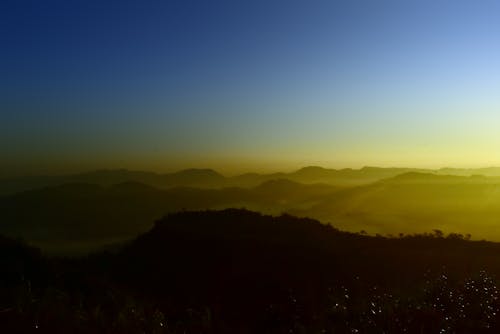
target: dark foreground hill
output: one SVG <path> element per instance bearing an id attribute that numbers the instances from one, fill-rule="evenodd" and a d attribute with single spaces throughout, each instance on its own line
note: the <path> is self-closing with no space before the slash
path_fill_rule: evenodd
<path id="1" fill-rule="evenodd" d="M 245 207 L 270 213 L 279 213 L 294 208 L 304 208 L 316 203 L 321 196 L 335 192 L 337 188 L 325 185 L 305 185 L 286 180 L 275 180 L 266 182 L 255 188 L 249 189 L 238 188 L 204 189 L 181 187 L 169 189 L 161 189 L 134 182 L 122 183 L 106 187 L 87 183 L 74 183 L 24 192 L 8 196 L 0 197 L 0 233 L 16 238 L 20 237 L 50 252 L 65 253 L 79 253 L 129 239 L 147 231 L 152 227 L 152 223 L 167 213 L 183 210 L 218 209 L 230 207 Z"/>
<path id="2" fill-rule="evenodd" d="M 113 254 L 99 254 L 72 260 L 43 259 L 37 251 L 7 239 L 0 239 L 0 257 L 2 261 L 0 327 L 10 333 L 318 333 L 497 333 L 500 329 L 500 293 L 497 288 L 497 277 L 500 273 L 500 244 L 466 240 L 460 235 L 443 236 L 438 230 L 432 234 L 393 238 L 373 237 L 343 232 L 314 220 L 289 216 L 272 217 L 245 210 L 228 209 L 221 211 L 186 212 L 169 215 L 156 223 L 152 230 L 135 239 Z"/>

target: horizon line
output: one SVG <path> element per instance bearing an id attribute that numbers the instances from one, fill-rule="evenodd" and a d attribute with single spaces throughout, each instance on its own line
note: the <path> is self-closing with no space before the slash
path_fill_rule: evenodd
<path id="1" fill-rule="evenodd" d="M 387 166 L 367 165 L 360 167 L 343 167 L 341 168 L 327 167 L 319 165 L 305 165 L 302 167 L 285 170 L 263 171 L 248 170 L 243 172 L 233 173 L 228 173 L 220 172 L 218 168 L 204 167 L 189 167 L 160 171 L 156 169 L 138 169 L 122 167 L 110 167 L 87 169 L 83 169 L 79 171 L 75 171 L 55 173 L 28 173 L 17 175 L 0 177 L 0 179 L 13 179 L 28 177 L 45 177 L 68 176 L 99 172 L 124 172 L 147 173 L 162 175 L 174 174 L 189 171 L 205 171 L 214 172 L 225 177 L 234 177 L 249 174 L 258 174 L 262 175 L 277 174 L 291 174 L 309 168 L 315 168 L 332 171 L 341 171 L 345 170 L 360 171 L 364 169 L 403 169 L 429 171 L 440 171 L 449 169 L 456 170 L 469 170 L 500 169 L 500 165 L 489 165 L 481 167 L 458 167 L 446 166 L 434 168 L 430 167 Z"/>

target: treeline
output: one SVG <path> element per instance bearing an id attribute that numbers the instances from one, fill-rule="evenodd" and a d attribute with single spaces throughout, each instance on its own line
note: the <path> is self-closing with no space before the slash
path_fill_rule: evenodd
<path id="1" fill-rule="evenodd" d="M 445 235 L 440 231 L 422 235 L 404 235 L 393 237 L 372 236 L 343 232 L 315 220 L 285 215 L 274 217 L 245 210 L 230 209 L 219 211 L 179 212 L 157 221 L 151 231 L 126 244 L 120 250 L 71 259 L 44 258 L 39 251 L 9 239 L 0 239 L 1 281 L 0 327 L 11 333 L 328 333 L 494 333 L 500 330 L 500 303 L 496 277 L 500 272 L 500 244 L 481 241 L 469 241 L 467 236 L 456 234 Z"/>

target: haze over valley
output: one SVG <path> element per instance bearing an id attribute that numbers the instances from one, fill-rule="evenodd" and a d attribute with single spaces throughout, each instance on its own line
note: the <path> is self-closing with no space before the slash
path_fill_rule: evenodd
<path id="1" fill-rule="evenodd" d="M 345 231 L 397 236 L 401 234 L 430 233 L 435 230 L 451 233 L 469 234 L 476 240 L 500 241 L 500 230 L 497 226 L 500 215 L 500 168 L 474 169 L 448 169 L 431 170 L 404 168 L 370 168 L 337 170 L 318 167 L 306 167 L 294 172 L 266 174 L 249 173 L 228 178 L 210 169 L 192 169 L 166 174 L 120 170 L 110 170 L 47 178 L 39 177 L 5 180 L 0 183 L 4 195 L 0 199 L 0 209 L 3 216 L 0 233 L 25 240 L 53 252 L 85 252 L 125 241 L 150 229 L 154 221 L 169 213 L 186 210 L 245 208 L 275 215 L 286 213 L 298 216 L 314 218 Z"/>

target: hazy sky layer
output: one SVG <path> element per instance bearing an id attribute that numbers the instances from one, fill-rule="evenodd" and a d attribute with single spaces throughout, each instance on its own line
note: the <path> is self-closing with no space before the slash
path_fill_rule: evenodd
<path id="1" fill-rule="evenodd" d="M 51 172 L 120 167 L 165 170 L 196 166 L 217 168 L 225 171 L 284 169 L 313 164 L 335 167 L 359 167 L 364 165 L 442 167 L 500 165 L 500 1 L 383 0 L 309 1 L 202 1 L 103 1 L 3 0 L 0 6 L 0 174 Z"/>

